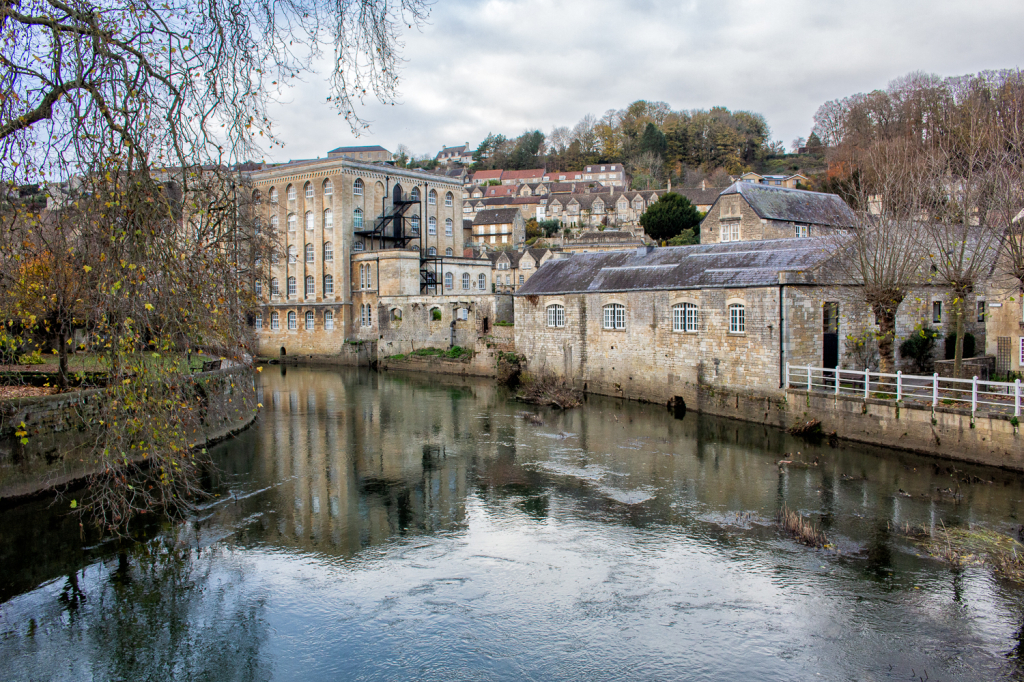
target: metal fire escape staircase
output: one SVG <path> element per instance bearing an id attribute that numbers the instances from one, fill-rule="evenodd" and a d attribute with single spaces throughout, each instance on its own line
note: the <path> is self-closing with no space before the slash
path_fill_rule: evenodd
<path id="1" fill-rule="evenodd" d="M 407 199 L 402 195 L 396 193 L 390 210 L 376 220 L 372 229 L 354 231 L 354 234 L 368 240 L 369 250 L 374 250 L 375 241 L 378 249 L 404 249 L 414 240 L 419 241 L 420 269 L 420 294 L 437 294 L 441 285 L 443 266 L 442 254 L 429 255 L 422 239 L 423 227 L 416 231 L 406 230 L 407 219 L 405 214 L 411 206 L 422 203 L 418 200 Z"/>

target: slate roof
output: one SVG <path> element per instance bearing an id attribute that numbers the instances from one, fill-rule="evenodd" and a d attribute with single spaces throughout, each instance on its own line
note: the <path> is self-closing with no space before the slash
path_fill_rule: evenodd
<path id="1" fill-rule="evenodd" d="M 780 271 L 811 270 L 831 256 L 830 242 L 821 238 L 722 243 L 584 254 L 577 253 L 568 258 L 547 261 L 517 292 L 517 296 L 624 291 L 759 287 L 778 285 Z"/>
<path id="2" fill-rule="evenodd" d="M 473 225 L 473 220 L 469 219 L 463 219 L 463 228 L 464 230 L 469 229 L 471 229 Z"/>
<path id="3" fill-rule="evenodd" d="M 493 205 L 502 206 L 539 204 L 546 199 L 546 195 L 541 195 L 522 197 L 511 195 L 504 197 L 499 196 L 495 197 L 490 197 L 477 201 L 482 201 L 487 206 Z"/>
<path id="4" fill-rule="evenodd" d="M 501 175 L 502 181 L 509 180 L 519 180 L 537 178 L 542 178 L 545 174 L 545 168 L 536 168 L 538 169 L 519 170 L 503 171 Z"/>
<path id="5" fill-rule="evenodd" d="M 500 209 L 484 209 L 479 211 L 473 221 L 473 225 L 509 224 L 513 223 L 515 217 L 519 210 L 515 208 L 504 208 Z"/>
<path id="6" fill-rule="evenodd" d="M 363 152 L 388 152 L 388 150 L 378 145 L 371 146 L 355 146 L 339 147 L 328 152 L 330 154 L 354 153 Z"/>
<path id="7" fill-rule="evenodd" d="M 708 188 L 704 189 L 698 188 L 673 188 L 672 192 L 677 193 L 685 197 L 695 206 L 699 205 L 712 206 L 723 191 L 721 188 Z"/>
<path id="8" fill-rule="evenodd" d="M 474 184 L 482 184 L 489 180 L 500 180 L 502 174 L 502 170 L 486 170 L 474 172 L 472 180 Z"/>
<path id="9" fill-rule="evenodd" d="M 762 219 L 774 220 L 821 225 L 852 227 L 856 225 L 856 219 L 854 213 L 842 199 L 836 195 L 744 182 L 736 182 L 721 193 L 720 197 L 739 193 Z"/>

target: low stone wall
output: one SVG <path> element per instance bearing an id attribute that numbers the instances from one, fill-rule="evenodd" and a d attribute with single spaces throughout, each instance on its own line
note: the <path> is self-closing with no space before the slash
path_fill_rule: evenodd
<path id="1" fill-rule="evenodd" d="M 495 347 L 488 347 L 482 342 L 477 344 L 473 356 L 465 359 L 452 359 L 435 356 L 425 356 L 409 355 L 399 358 L 394 356 L 381 358 L 378 364 L 378 369 L 385 370 L 427 372 L 440 374 L 494 377 L 496 373 L 497 354 L 502 349 Z"/>
<path id="2" fill-rule="evenodd" d="M 260 362 L 275 362 L 288 365 L 343 366 L 357 366 L 368 367 L 373 365 L 377 359 L 377 342 L 370 341 L 344 342 L 338 352 L 329 354 L 307 354 L 261 357 Z"/>
<path id="3" fill-rule="evenodd" d="M 29 495 L 91 475 L 97 471 L 97 459 L 89 456 L 91 441 L 90 430 L 95 428 L 102 402 L 107 399 L 107 389 L 93 389 L 56 395 L 0 401 L 0 499 Z M 242 367 L 234 367 L 193 375 L 205 394 L 201 426 L 191 439 L 194 445 L 201 446 L 226 438 L 249 425 L 256 417 L 256 390 L 252 370 Z M 27 433 L 27 443 L 23 444 L 14 432 L 23 428 Z"/>
<path id="4" fill-rule="evenodd" d="M 942 378 L 957 378 L 970 380 L 975 376 L 983 380 L 988 380 L 995 372 L 995 364 L 996 358 L 992 356 L 979 356 L 962 360 L 960 376 L 954 377 L 954 370 L 955 360 L 936 360 L 934 364 L 936 373 Z"/>

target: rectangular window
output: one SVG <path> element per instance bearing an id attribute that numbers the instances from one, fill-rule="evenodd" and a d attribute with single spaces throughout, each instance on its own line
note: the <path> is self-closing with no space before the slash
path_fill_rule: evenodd
<path id="1" fill-rule="evenodd" d="M 334 317 L 332 311 L 326 311 L 324 314 L 324 330 L 334 330 Z"/>
<path id="2" fill-rule="evenodd" d="M 603 329 L 610 329 L 621 330 L 625 329 L 625 319 L 624 314 L 625 308 L 620 304 L 611 304 L 603 307 Z"/>
<path id="3" fill-rule="evenodd" d="M 942 319 L 942 305 L 941 301 L 933 301 L 933 323 L 941 323 Z"/>
<path id="4" fill-rule="evenodd" d="M 740 227 L 739 223 L 736 223 L 731 226 L 731 241 L 740 241 Z"/>
<path id="5" fill-rule="evenodd" d="M 985 318 L 986 308 L 985 301 L 979 300 L 977 303 L 977 322 L 981 323 L 985 323 Z"/>
<path id="6" fill-rule="evenodd" d="M 729 333 L 740 334 L 745 333 L 745 307 L 742 305 L 733 305 L 729 307 Z"/>
<path id="7" fill-rule="evenodd" d="M 694 332 L 698 331 L 698 309 L 696 305 L 691 303 L 673 305 L 673 332 Z"/>
<path id="8" fill-rule="evenodd" d="M 256 330 L 258 331 L 262 330 L 263 326 L 263 319 L 262 314 L 258 313 L 255 316 L 254 325 Z"/>
<path id="9" fill-rule="evenodd" d="M 796 233 L 796 238 L 809 238 L 809 225 L 795 225 Z"/>

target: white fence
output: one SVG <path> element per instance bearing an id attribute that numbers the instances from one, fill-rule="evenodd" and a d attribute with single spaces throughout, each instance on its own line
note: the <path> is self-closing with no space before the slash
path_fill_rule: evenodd
<path id="1" fill-rule="evenodd" d="M 974 379 L 958 379 L 939 377 L 937 373 L 930 376 L 918 376 L 898 372 L 894 374 L 858 370 L 791 365 L 786 363 L 786 387 L 820 393 L 829 393 L 839 396 L 880 399 L 911 404 L 938 406 L 969 406 L 973 416 L 980 408 L 992 412 L 1007 413 L 1019 417 L 1021 413 L 1021 379 L 1011 383 Z"/>

